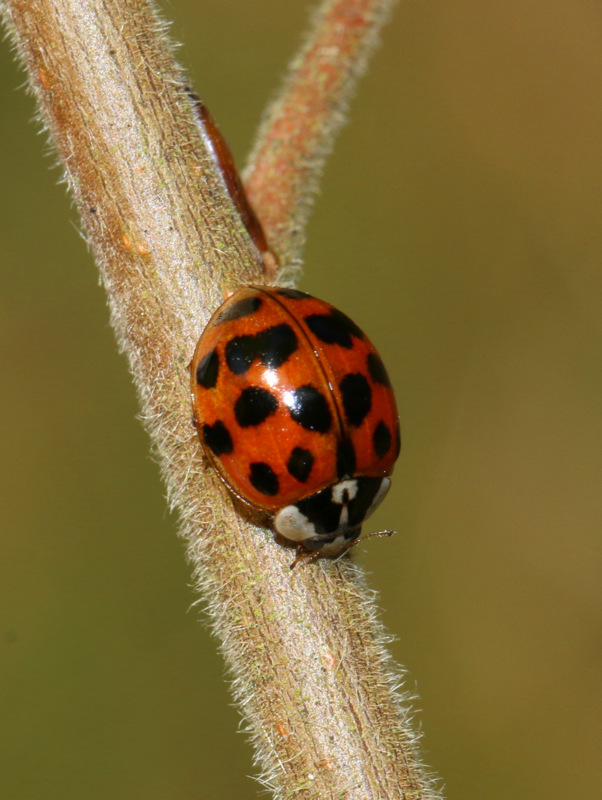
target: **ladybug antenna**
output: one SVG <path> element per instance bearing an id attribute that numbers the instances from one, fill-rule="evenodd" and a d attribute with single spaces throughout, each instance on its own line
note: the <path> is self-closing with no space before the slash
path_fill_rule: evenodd
<path id="1" fill-rule="evenodd" d="M 396 533 L 396 531 L 392 529 L 384 529 L 379 531 L 373 532 L 363 537 L 362 541 L 366 540 L 373 537 L 381 537 L 386 536 L 390 537 Z"/>
<path id="2" fill-rule="evenodd" d="M 372 532 L 362 537 L 359 537 L 352 542 L 341 555 L 342 556 L 352 548 L 359 544 L 364 542 L 369 539 L 375 537 L 381 537 L 385 536 L 389 537 L 396 533 L 396 531 L 391 529 L 386 529 L 378 531 Z"/>

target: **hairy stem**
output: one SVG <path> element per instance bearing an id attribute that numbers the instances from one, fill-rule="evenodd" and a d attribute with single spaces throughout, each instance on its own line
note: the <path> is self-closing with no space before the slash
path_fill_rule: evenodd
<path id="1" fill-rule="evenodd" d="M 138 0 L 3 0 L 2 12 L 26 68 L 44 120 L 62 161 L 105 285 L 118 341 L 128 357 L 146 420 L 174 508 L 178 508 L 198 584 L 209 608 L 253 742 L 263 781 L 281 798 L 432 798 L 436 796 L 417 758 L 406 710 L 394 688 L 397 678 L 390 667 L 372 597 L 351 559 L 313 564 L 290 571 L 291 554 L 276 544 L 269 532 L 253 526 L 238 513 L 229 494 L 206 466 L 190 418 L 188 365 L 201 328 L 229 288 L 262 279 L 263 262 L 231 202 L 209 150 L 203 144 L 183 80 L 152 7 Z"/>
<path id="2" fill-rule="evenodd" d="M 280 257 L 281 277 L 286 280 L 294 278 L 299 269 L 301 252 L 305 242 L 305 228 L 326 159 L 332 149 L 334 139 L 345 119 L 345 113 L 359 77 L 365 71 L 370 56 L 378 43 L 379 33 L 390 12 L 394 0 L 326 0 L 315 10 L 311 28 L 299 53 L 291 64 L 280 94 L 267 110 L 245 172 L 245 184 L 249 198 L 262 223 L 271 246 Z"/>

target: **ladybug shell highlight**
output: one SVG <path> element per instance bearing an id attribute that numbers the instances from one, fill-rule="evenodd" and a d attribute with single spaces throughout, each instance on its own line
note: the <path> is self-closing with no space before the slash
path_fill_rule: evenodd
<path id="1" fill-rule="evenodd" d="M 348 317 L 329 304 L 293 289 L 252 286 L 238 290 L 216 311 L 200 337 L 190 370 L 195 424 L 209 460 L 232 492 L 246 503 L 269 514 L 276 532 L 310 552 L 334 555 L 346 549 L 360 535 L 362 522 L 382 500 L 390 485 L 390 476 L 401 447 L 396 403 L 384 365 L 371 342 Z"/>

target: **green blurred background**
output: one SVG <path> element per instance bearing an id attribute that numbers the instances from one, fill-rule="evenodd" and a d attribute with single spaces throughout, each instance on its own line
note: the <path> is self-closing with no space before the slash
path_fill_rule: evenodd
<path id="1" fill-rule="evenodd" d="M 597 3 L 562 0 L 499 3 L 406 0 L 397 7 L 327 171 L 310 228 L 302 288 L 336 303 L 368 331 L 386 359 L 397 390 L 405 442 L 392 493 L 372 525 L 399 530 L 393 540 L 374 540 L 353 554 L 370 570 L 410 690 L 416 692 L 426 760 L 444 778 L 449 800 L 598 800 L 602 795 L 602 594 L 601 579 L 602 465 L 602 7 Z M 0 55 L 1 247 L 4 289 L 0 296 L 0 344 L 4 375 L 0 419 L 3 457 L 0 516 L 0 796 L 9 800 L 185 800 L 258 796 L 250 753 L 223 680 L 223 666 L 190 589 L 190 572 L 143 432 L 126 364 L 116 349 L 102 289 L 52 157 L 31 119 L 34 110 L 5 42 Z M 163 8 L 193 81 L 243 164 L 262 108 L 274 90 L 306 24 L 308 4 L 273 0 L 246 2 L 175 0 Z"/>

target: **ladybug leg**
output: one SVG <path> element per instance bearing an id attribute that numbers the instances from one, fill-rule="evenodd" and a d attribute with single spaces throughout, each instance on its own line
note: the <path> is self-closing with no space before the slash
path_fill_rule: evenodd
<path id="1" fill-rule="evenodd" d="M 318 558 L 320 554 L 319 550 L 310 551 L 305 548 L 303 544 L 298 544 L 296 550 L 297 555 L 290 567 L 291 571 L 295 568 L 297 564 L 304 560 L 307 560 L 309 564 L 314 561 Z"/>

